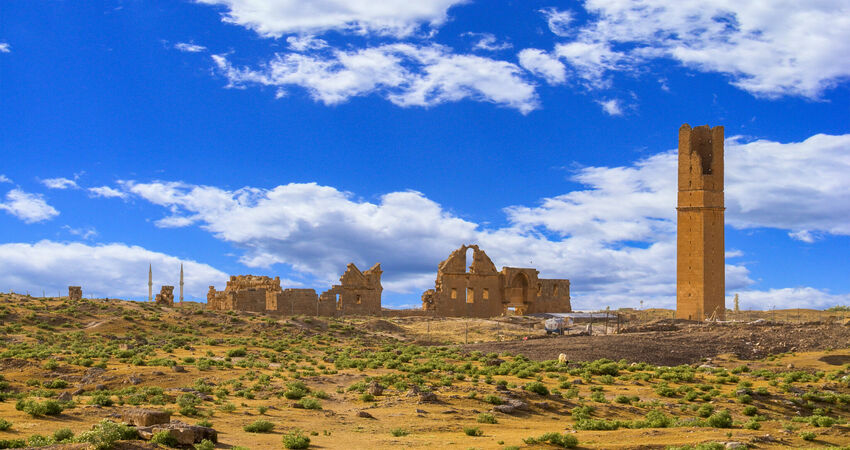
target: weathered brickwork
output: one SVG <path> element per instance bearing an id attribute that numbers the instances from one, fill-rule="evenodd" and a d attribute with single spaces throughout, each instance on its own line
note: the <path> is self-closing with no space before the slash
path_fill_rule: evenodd
<path id="1" fill-rule="evenodd" d="M 686 124 L 679 129 L 678 172 L 677 247 L 677 318 L 700 320 L 710 318 L 725 319 L 724 179 L 724 129 L 720 126 L 715 127 L 701 126 L 693 128 Z"/>
<path id="2" fill-rule="evenodd" d="M 571 308 L 569 295 L 570 281 L 566 279 L 538 279 L 539 271 L 531 268 L 504 267 L 500 272 L 487 255 L 476 245 L 462 247 L 456 250 L 444 261 L 440 263 L 434 288 L 422 293 L 423 309 L 429 311 L 438 316 L 455 317 L 493 317 L 508 313 L 523 314 L 549 312 L 570 312 Z M 469 249 L 473 250 L 472 261 L 468 271 L 466 267 L 467 253 Z"/>
<path id="3" fill-rule="evenodd" d="M 82 298 L 82 290 L 81 286 L 70 286 L 68 287 L 69 295 L 68 293 L 69 299 L 70 300 L 81 300 Z"/>
<path id="4" fill-rule="evenodd" d="M 273 279 L 269 277 L 248 275 L 232 276 L 223 291 L 216 291 L 214 286 L 210 286 L 207 298 L 207 308 L 213 310 L 238 310 L 290 315 L 330 316 L 349 315 L 380 315 L 382 287 L 380 263 L 363 273 L 353 264 L 349 264 L 347 269 L 340 279 L 340 285 L 335 285 L 320 296 L 312 289 L 281 289 L 279 276 Z"/>
<path id="5" fill-rule="evenodd" d="M 160 294 L 156 294 L 155 301 L 156 304 L 166 306 L 174 306 L 174 296 L 173 294 L 174 286 L 162 285 Z"/>

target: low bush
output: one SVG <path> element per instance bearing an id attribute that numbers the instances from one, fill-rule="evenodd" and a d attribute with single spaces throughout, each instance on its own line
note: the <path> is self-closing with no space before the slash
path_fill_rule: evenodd
<path id="1" fill-rule="evenodd" d="M 409 431 L 403 428 L 396 428 L 391 430 L 391 434 L 396 437 L 400 437 L 405 436 L 409 434 Z"/>
<path id="2" fill-rule="evenodd" d="M 303 434 L 302 430 L 296 429 L 291 431 L 283 436 L 283 443 L 285 448 L 290 449 L 305 449 L 309 447 L 310 443 L 310 438 Z"/>
<path id="3" fill-rule="evenodd" d="M 549 390 L 543 383 L 539 382 L 532 382 L 525 385 L 525 389 L 530 392 L 532 392 L 542 396 L 546 396 L 549 395 Z"/>
<path id="4" fill-rule="evenodd" d="M 489 413 L 482 413 L 477 416 L 477 421 L 480 423 L 492 424 L 496 424 L 498 422 L 496 418 L 493 414 Z"/>
<path id="5" fill-rule="evenodd" d="M 177 447 L 178 443 L 177 439 L 171 435 L 170 431 L 166 430 L 162 430 L 153 434 L 150 440 L 151 443 L 164 445 L 168 447 Z"/>
<path id="6" fill-rule="evenodd" d="M 468 436 L 477 437 L 483 436 L 483 431 L 478 427 L 464 427 L 463 429 L 464 433 Z"/>
<path id="7" fill-rule="evenodd" d="M 564 448 L 575 448 L 578 444 L 578 440 L 575 436 L 568 434 L 562 434 L 555 432 L 549 432 L 551 433 L 546 433 L 536 438 L 530 437 L 522 440 L 529 445 L 534 445 L 547 443 Z"/>
<path id="8" fill-rule="evenodd" d="M 268 421 L 264 420 L 258 420 L 254 422 L 243 427 L 243 431 L 254 433 L 265 433 L 269 432 L 274 429 L 274 424 Z"/>

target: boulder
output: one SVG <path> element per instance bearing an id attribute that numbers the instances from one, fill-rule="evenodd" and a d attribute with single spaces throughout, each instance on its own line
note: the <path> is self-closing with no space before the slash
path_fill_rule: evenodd
<path id="1" fill-rule="evenodd" d="M 420 392 L 419 395 L 419 402 L 422 403 L 434 403 L 438 402 L 438 399 L 436 394 L 432 392 Z"/>
<path id="2" fill-rule="evenodd" d="M 65 392 L 60 393 L 57 398 L 60 402 L 69 402 L 71 401 L 73 397 L 71 393 L 67 391 L 63 391 Z"/>
<path id="3" fill-rule="evenodd" d="M 128 408 L 123 411 L 122 416 L 122 420 L 126 423 L 138 427 L 146 427 L 154 425 L 165 424 L 170 423 L 170 413 L 153 409 L 137 408 Z"/>
<path id="4" fill-rule="evenodd" d="M 374 396 L 379 396 L 383 394 L 384 388 L 381 384 L 376 381 L 372 381 L 369 385 L 367 389 L 369 394 L 373 395 Z"/>
<path id="5" fill-rule="evenodd" d="M 150 440 L 154 434 L 163 431 L 168 431 L 171 436 L 181 445 L 190 445 L 194 443 L 198 443 L 205 439 L 207 439 L 213 442 L 217 442 L 217 432 L 211 428 L 188 424 L 177 421 L 145 427 L 136 428 L 140 437 L 145 440 Z"/>
<path id="6" fill-rule="evenodd" d="M 371 419 L 375 419 L 375 417 L 369 413 L 361 410 L 362 411 L 358 411 L 357 416 L 358 417 Z"/>

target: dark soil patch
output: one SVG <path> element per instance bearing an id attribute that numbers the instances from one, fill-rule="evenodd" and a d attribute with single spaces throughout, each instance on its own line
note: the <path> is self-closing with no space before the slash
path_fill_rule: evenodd
<path id="1" fill-rule="evenodd" d="M 557 359 L 562 352 L 572 361 L 590 361 L 603 358 L 636 362 L 646 362 L 657 365 L 670 365 L 689 364 L 724 353 L 731 353 L 742 359 L 759 359 L 770 355 L 794 351 L 811 351 L 850 347 L 850 329 L 836 324 L 783 324 L 767 323 L 758 325 L 736 324 L 718 324 L 698 325 L 676 324 L 675 331 L 656 331 L 597 336 L 560 336 L 547 339 L 481 343 L 464 346 L 464 350 L 475 351 L 520 354 L 534 360 Z"/>

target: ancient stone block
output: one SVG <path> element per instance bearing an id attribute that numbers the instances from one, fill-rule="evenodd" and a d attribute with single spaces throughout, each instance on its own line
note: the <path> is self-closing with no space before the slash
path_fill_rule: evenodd
<path id="1" fill-rule="evenodd" d="M 157 305 L 170 306 L 174 306 L 174 296 L 173 294 L 174 286 L 162 285 L 160 293 L 155 296 L 155 302 Z"/>
<path id="2" fill-rule="evenodd" d="M 153 409 L 137 408 L 127 408 L 122 413 L 122 421 L 128 424 L 138 427 L 144 427 L 161 424 L 170 423 L 170 413 Z"/>
<path id="3" fill-rule="evenodd" d="M 81 300 L 82 298 L 82 290 L 81 286 L 70 286 L 68 287 L 69 295 L 68 293 L 69 300 Z"/>

